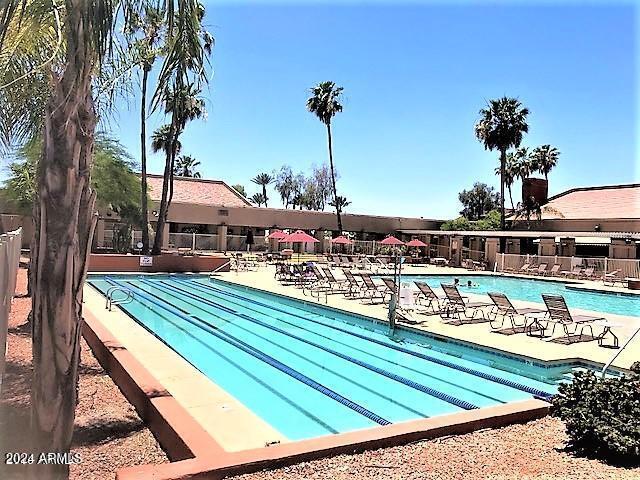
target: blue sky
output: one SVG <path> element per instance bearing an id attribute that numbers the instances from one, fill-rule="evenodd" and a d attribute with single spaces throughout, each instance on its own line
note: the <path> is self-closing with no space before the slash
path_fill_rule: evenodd
<path id="1" fill-rule="evenodd" d="M 202 176 L 243 184 L 250 194 L 259 190 L 249 181 L 257 172 L 274 170 L 287 163 L 300 172 L 327 161 L 326 132 L 321 123 L 304 109 L 309 87 L 322 80 L 332 80 L 345 88 L 344 111 L 334 119 L 334 159 L 340 174 L 338 192 L 353 201 L 348 212 L 446 219 L 458 215 L 457 193 L 478 180 L 500 187 L 493 173 L 498 154 L 484 151 L 473 135 L 473 126 L 486 100 L 504 95 L 518 97 L 530 110 L 530 132 L 522 144 L 533 147 L 548 142 L 562 151 L 559 166 L 550 175 L 551 194 L 576 186 L 631 182 L 640 179 L 637 140 L 637 8 L 630 4 L 600 4 L 530 5 L 519 2 L 472 2 L 384 4 L 380 2 L 324 4 L 300 1 L 277 5 L 257 2 L 208 3 L 205 22 L 217 40 L 211 63 L 214 71 L 208 91 L 208 119 L 190 124 L 182 139 L 184 153 L 200 159 Z M 137 159 L 139 155 L 138 100 L 134 96 L 127 107 L 124 102 L 109 126 Z M 158 154 L 151 157 L 150 171 L 160 173 L 163 159 Z M 149 131 L 164 122 L 157 114 L 149 120 Z M 277 193 L 272 191 L 270 206 L 278 206 Z"/>

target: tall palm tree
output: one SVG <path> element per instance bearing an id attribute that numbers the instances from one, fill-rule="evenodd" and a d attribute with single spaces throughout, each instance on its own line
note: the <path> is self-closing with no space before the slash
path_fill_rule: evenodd
<path id="1" fill-rule="evenodd" d="M 336 186 L 336 178 L 333 159 L 332 145 L 331 122 L 333 118 L 337 113 L 342 112 L 343 108 L 340 102 L 340 98 L 343 91 L 343 87 L 338 87 L 333 81 L 324 81 L 311 88 L 311 96 L 307 101 L 306 106 L 309 112 L 314 113 L 320 121 L 326 125 L 327 130 L 328 142 L 329 160 L 331 172 L 333 191 L 333 198 L 338 198 Z M 337 225 L 340 234 L 342 232 L 341 206 L 336 202 L 335 209 L 336 207 Z"/>
<path id="2" fill-rule="evenodd" d="M 509 196 L 512 210 L 515 210 L 515 208 L 512 196 L 512 187 L 514 182 L 517 177 L 517 162 L 515 158 L 513 153 L 508 153 L 505 164 L 505 174 L 504 178 L 506 187 L 508 191 Z M 495 175 L 500 175 L 500 167 L 498 166 L 495 170 Z"/>
<path id="3" fill-rule="evenodd" d="M 271 175 L 267 173 L 260 173 L 254 177 L 251 181 L 256 184 L 262 187 L 263 202 L 265 205 L 265 207 L 268 207 L 267 202 L 268 201 L 267 190 L 266 191 L 267 186 L 275 181 L 275 178 Z"/>
<path id="4" fill-rule="evenodd" d="M 193 83 L 184 84 L 178 80 L 171 88 L 167 88 L 161 98 L 165 105 L 165 111 L 171 115 L 171 123 L 168 124 L 166 132 L 168 144 L 165 149 L 165 165 L 163 177 L 163 185 L 155 236 L 152 254 L 157 255 L 161 253 L 162 239 L 168 212 L 173 196 L 173 180 L 175 168 L 175 161 L 178 151 L 179 137 L 183 132 L 188 122 L 206 115 L 204 101 L 199 96 L 201 90 Z"/>
<path id="5" fill-rule="evenodd" d="M 498 150 L 500 154 L 500 192 L 501 214 L 500 225 L 501 229 L 505 230 L 505 217 L 504 198 L 505 176 L 508 149 L 519 147 L 524 133 L 528 132 L 527 118 L 529 111 L 515 98 L 502 97 L 502 98 L 488 101 L 487 107 L 480 110 L 480 118 L 475 125 L 475 136 L 484 146 L 486 150 Z"/>
<path id="6" fill-rule="evenodd" d="M 201 174 L 194 169 L 201 163 L 194 158 L 193 156 L 184 155 L 177 158 L 176 163 L 174 169 L 174 174 L 180 176 L 184 177 L 201 178 Z"/>
<path id="7" fill-rule="evenodd" d="M 140 132 L 141 150 L 141 197 L 142 219 L 142 254 L 146 256 L 149 252 L 148 194 L 147 177 L 146 135 L 147 99 L 148 78 L 158 55 L 162 53 L 162 31 L 164 27 L 164 16 L 162 10 L 155 5 L 145 5 L 141 16 L 132 15 L 131 27 L 126 33 L 135 39 L 131 40 L 142 71 L 141 90 Z M 139 32 L 143 35 L 140 39 L 134 36 Z"/>
<path id="8" fill-rule="evenodd" d="M 35 232 L 31 255 L 33 359 L 32 402 L 32 434 L 34 451 L 64 453 L 69 451 L 74 424 L 82 321 L 82 293 L 96 218 L 94 214 L 95 194 L 91 187 L 90 174 L 96 124 L 96 105 L 92 86 L 112 52 L 112 35 L 119 30 L 120 10 L 138 11 L 142 2 L 131 0 L 62 0 L 58 2 L 39 2 L 35 0 L 5 0 L 0 3 L 0 63 L 22 42 L 32 42 L 30 24 L 39 24 L 45 11 L 58 17 L 53 26 L 57 38 L 51 47 L 61 59 L 53 58 L 42 63 L 27 64 L 23 79 L 44 73 L 49 83 L 42 115 L 44 144 L 38 170 L 38 199 L 34 208 Z M 159 80 L 158 88 L 163 89 L 174 74 L 182 54 L 189 52 L 189 61 L 194 70 L 203 71 L 205 65 L 201 39 L 192 27 L 202 8 L 197 0 L 163 0 L 163 13 L 167 19 L 169 48 Z M 68 476 L 68 465 L 38 465 L 38 478 L 64 478 Z M 14 99 L 20 81 L 0 84 L 2 102 Z"/>
<path id="9" fill-rule="evenodd" d="M 557 165 L 560 154 L 560 150 L 547 144 L 534 148 L 531 154 L 531 161 L 536 171 L 538 171 L 544 175 L 546 180 L 548 180 L 548 173 Z"/>
<path id="10" fill-rule="evenodd" d="M 161 151 L 167 153 L 170 149 L 172 145 L 170 134 L 170 125 L 165 124 L 154 131 L 151 138 L 152 139 L 151 148 L 154 153 L 161 152 Z M 175 149 L 176 154 L 179 154 L 182 148 L 182 143 L 178 140 L 173 145 Z"/>

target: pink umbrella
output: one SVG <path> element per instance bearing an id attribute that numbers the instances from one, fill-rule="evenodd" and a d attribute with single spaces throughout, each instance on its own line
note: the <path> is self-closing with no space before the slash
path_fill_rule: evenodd
<path id="1" fill-rule="evenodd" d="M 282 230 L 276 230 L 269 234 L 270 235 L 266 238 L 271 239 L 275 239 L 279 240 L 287 236 Z"/>
<path id="2" fill-rule="evenodd" d="M 413 240 L 409 241 L 406 245 L 410 247 L 427 247 L 428 245 L 420 240 L 418 239 L 411 239 Z"/>
<path id="3" fill-rule="evenodd" d="M 395 237 L 391 235 L 390 235 L 381 241 L 381 245 L 390 245 L 392 246 L 405 245 L 405 243 Z"/>
<path id="4" fill-rule="evenodd" d="M 320 241 L 315 238 L 301 230 L 298 230 L 288 235 L 287 235 L 278 241 L 281 243 L 317 243 Z M 300 253 L 298 253 L 298 261 L 299 259 Z"/>
<path id="5" fill-rule="evenodd" d="M 341 235 L 331 240 L 331 243 L 336 244 L 349 245 L 353 243 L 352 241 L 344 236 Z"/>

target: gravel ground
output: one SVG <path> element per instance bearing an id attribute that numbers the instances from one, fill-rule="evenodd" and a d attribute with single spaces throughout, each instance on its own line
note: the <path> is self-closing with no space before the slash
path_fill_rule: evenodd
<path id="1" fill-rule="evenodd" d="M 548 417 L 521 425 L 513 425 L 499 429 L 479 431 L 469 434 L 421 442 L 403 446 L 377 450 L 354 455 L 345 455 L 303 463 L 273 471 L 267 471 L 236 477 L 232 480 L 326 480 L 394 480 L 498 480 L 515 479 L 538 480 L 565 479 L 569 480 L 590 479 L 640 479 L 640 468 L 630 469 L 617 468 L 597 461 L 578 457 L 564 451 L 566 439 L 562 424 L 559 420 Z"/>
<path id="2" fill-rule="evenodd" d="M 81 463 L 71 466 L 70 478 L 80 480 L 115 479 L 115 471 L 121 467 L 143 464 L 168 462 L 167 458 L 151 433 L 144 425 L 133 408 L 127 401 L 113 382 L 100 366 L 83 339 L 82 346 L 79 388 L 79 403 L 77 407 L 72 452 L 80 454 Z M 4 466 L 4 452 L 29 451 L 29 441 L 26 434 L 29 430 L 29 423 L 31 363 L 31 340 L 29 331 L 24 326 L 30 307 L 30 298 L 16 298 L 13 303 L 9 327 L 7 365 L 0 402 L 0 479 L 24 479 L 24 472 L 13 466 Z M 20 269 L 17 290 L 20 295 L 26 288 L 26 270 Z"/>

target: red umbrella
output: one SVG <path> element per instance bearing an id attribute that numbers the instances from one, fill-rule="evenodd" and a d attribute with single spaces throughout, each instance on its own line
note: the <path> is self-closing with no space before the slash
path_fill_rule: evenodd
<path id="1" fill-rule="evenodd" d="M 427 247 L 428 245 L 420 240 L 418 239 L 414 239 L 410 241 L 409 241 L 406 245 L 410 247 Z"/>
<path id="2" fill-rule="evenodd" d="M 287 236 L 282 230 L 274 230 L 273 232 L 269 234 L 268 239 L 275 239 L 279 240 Z"/>
<path id="3" fill-rule="evenodd" d="M 295 232 L 285 236 L 278 241 L 281 243 L 316 243 L 320 241 L 308 234 L 301 230 L 294 231 Z"/>
<path id="4" fill-rule="evenodd" d="M 405 243 L 395 237 L 390 235 L 380 242 L 382 246 L 383 245 L 393 245 L 391 246 L 405 245 Z"/>
<path id="5" fill-rule="evenodd" d="M 301 230 L 298 230 L 286 236 L 279 240 L 279 243 L 317 243 L 320 241 L 315 238 Z M 298 252 L 298 262 L 300 257 L 300 252 Z"/>
<path id="6" fill-rule="evenodd" d="M 344 236 L 341 235 L 331 240 L 331 243 L 336 244 L 349 245 L 353 243 L 352 241 Z"/>

